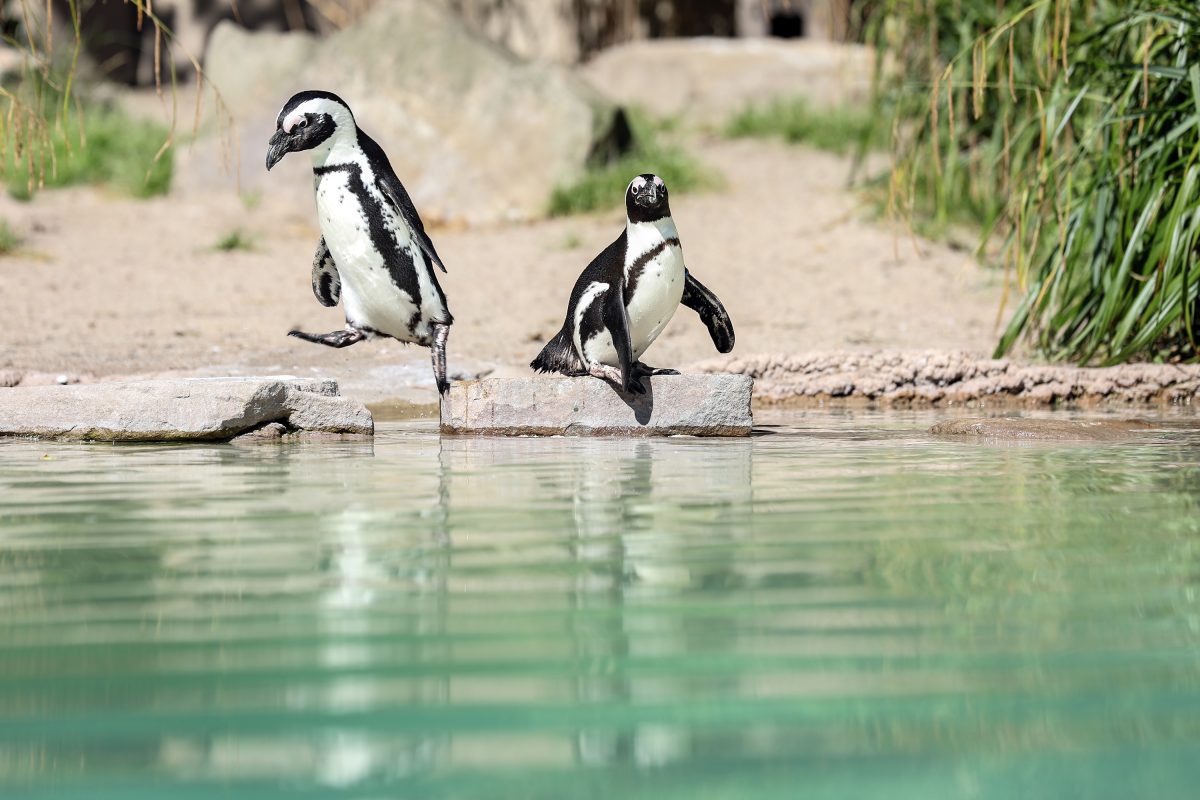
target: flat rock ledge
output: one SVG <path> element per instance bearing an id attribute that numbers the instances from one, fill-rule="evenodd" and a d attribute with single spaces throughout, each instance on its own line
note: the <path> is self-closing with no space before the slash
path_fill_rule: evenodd
<path id="1" fill-rule="evenodd" d="M 521 436 L 660 436 L 683 435 L 711 437 L 749 436 L 753 424 L 751 408 L 753 380 L 745 375 L 678 375 L 650 377 L 646 395 L 622 394 L 604 381 L 589 377 L 534 376 L 518 378 L 491 378 L 453 383 L 441 406 L 441 431 L 445 434 Z"/>
<path id="2" fill-rule="evenodd" d="M 246 436 L 256 440 L 319 436 L 372 436 L 374 428 L 372 414 L 359 402 L 339 395 L 337 381 L 296 379 L 288 377 L 147 380 L 59 386 L 40 386 L 0 389 L 0 435 L 65 440 L 143 442 L 220 441 Z"/>
<path id="3" fill-rule="evenodd" d="M 1045 419 L 1014 417 L 995 417 L 951 420 L 936 424 L 930 430 L 931 434 L 942 436 L 967 437 L 990 439 L 1041 441 L 1120 441 L 1128 439 L 1133 435 L 1151 430 L 1155 427 L 1149 422 L 1141 420 L 1105 420 Z"/>
<path id="4" fill-rule="evenodd" d="M 1105 368 L 1027 365 L 1004 359 L 982 359 L 961 351 L 898 352 L 881 351 L 864 353 L 835 352 L 800 355 L 758 355 L 712 359 L 694 366 L 701 372 L 745 374 L 755 379 L 755 399 L 762 403 L 794 403 L 804 405 L 850 404 L 859 403 L 889 407 L 912 407 L 976 405 L 1022 407 L 1118 405 L 1193 404 L 1200 396 L 1200 365 L 1131 364 Z"/>

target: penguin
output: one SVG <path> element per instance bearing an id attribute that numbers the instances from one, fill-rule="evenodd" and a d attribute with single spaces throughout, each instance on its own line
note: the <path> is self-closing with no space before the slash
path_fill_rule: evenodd
<path id="1" fill-rule="evenodd" d="M 288 335 L 339 349 L 367 339 L 386 337 L 430 348 L 435 381 L 440 395 L 447 391 L 445 347 L 453 318 L 432 266 L 445 268 L 409 196 L 379 145 L 358 127 L 348 104 L 332 92 L 304 91 L 289 98 L 278 115 L 276 129 L 269 142 L 265 163 L 268 171 L 290 152 L 310 152 L 318 218 L 321 235 L 312 266 L 312 288 L 319 303 L 330 308 L 342 302 L 346 321 L 345 329 L 321 335 L 291 330 Z"/>
<path id="2" fill-rule="evenodd" d="M 669 322 L 680 303 L 698 312 L 719 352 L 730 353 L 735 341 L 733 326 L 720 300 L 686 270 L 678 232 L 670 211 L 667 186 L 659 176 L 642 173 L 629 182 L 625 196 L 627 223 L 623 232 L 586 267 L 573 287 L 563 327 L 546 345 L 530 365 L 536 372 L 556 372 L 570 376 L 590 375 L 608 381 L 627 393 L 646 393 L 641 379 L 653 375 L 678 375 L 676 370 L 650 367 L 639 360 Z"/>

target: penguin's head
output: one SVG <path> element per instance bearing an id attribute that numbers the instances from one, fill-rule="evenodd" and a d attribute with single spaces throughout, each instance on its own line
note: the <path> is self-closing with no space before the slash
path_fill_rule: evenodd
<path id="1" fill-rule="evenodd" d="M 336 135 L 355 130 L 354 118 L 347 104 L 335 94 L 321 91 L 306 91 L 294 95 L 287 101 L 278 115 L 276 131 L 269 141 L 265 167 L 269 170 L 290 152 L 327 149 Z"/>
<path id="2" fill-rule="evenodd" d="M 633 222 L 648 222 L 670 216 L 667 188 L 662 179 L 656 175 L 647 173 L 635 177 L 628 186 L 626 196 L 626 207 L 629 220 Z"/>

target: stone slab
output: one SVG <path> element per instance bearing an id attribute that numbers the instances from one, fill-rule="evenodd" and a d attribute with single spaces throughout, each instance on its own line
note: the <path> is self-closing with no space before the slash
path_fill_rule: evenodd
<path id="1" fill-rule="evenodd" d="M 624 394 L 602 380 L 589 377 L 532 376 L 519 378 L 490 378 L 454 383 L 441 403 L 441 431 L 446 434 L 529 436 L 659 436 L 682 435 L 716 437 L 749 436 L 752 426 L 751 398 L 754 380 L 744 375 L 692 375 L 656 376 L 646 381 L 649 390 L 643 395 Z"/>
<path id="2" fill-rule="evenodd" d="M 370 413 L 360 402 L 340 396 L 335 380 L 306 380 L 287 377 L 256 377 L 147 380 L 60 386 L 37 386 L 0 389 L 0 435 L 75 440 L 146 442 L 225 440 L 277 423 L 287 435 L 322 434 L 369 436 L 375 427 Z"/>

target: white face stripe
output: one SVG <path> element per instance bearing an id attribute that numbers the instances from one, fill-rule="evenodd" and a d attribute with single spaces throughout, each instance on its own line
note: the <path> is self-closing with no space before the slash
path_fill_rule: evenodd
<path id="1" fill-rule="evenodd" d="M 647 184 L 647 180 L 643 176 L 639 175 L 630 182 L 627 190 L 639 191 Z M 665 189 L 665 183 L 658 175 L 653 175 L 653 184 L 659 189 Z"/>
<path id="2" fill-rule="evenodd" d="M 291 133 L 292 130 L 305 115 L 303 112 L 297 111 L 294 112 L 285 119 L 282 125 L 282 130 L 286 133 Z"/>
<path id="3" fill-rule="evenodd" d="M 292 129 L 308 114 L 329 114 L 336 121 L 347 111 L 343 106 L 324 98 L 316 98 L 304 102 L 297 106 L 282 122 L 281 129 L 286 133 L 291 133 Z"/>

